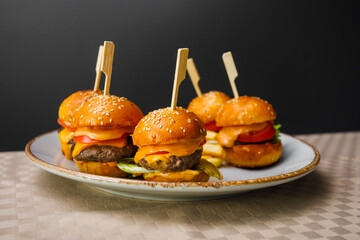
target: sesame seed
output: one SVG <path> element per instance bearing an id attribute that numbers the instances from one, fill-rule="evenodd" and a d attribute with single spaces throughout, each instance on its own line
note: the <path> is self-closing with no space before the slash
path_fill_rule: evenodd
<path id="1" fill-rule="evenodd" d="M 184 128 L 183 130 L 184 134 L 186 131 Z"/>
<path id="2" fill-rule="evenodd" d="M 103 122 L 101 120 L 101 125 L 103 125 Z"/>
<path id="3" fill-rule="evenodd" d="M 169 133 L 172 133 L 172 131 L 173 130 L 169 129 Z"/>
<path id="4" fill-rule="evenodd" d="M 83 115 L 81 115 L 80 118 L 83 118 Z"/>

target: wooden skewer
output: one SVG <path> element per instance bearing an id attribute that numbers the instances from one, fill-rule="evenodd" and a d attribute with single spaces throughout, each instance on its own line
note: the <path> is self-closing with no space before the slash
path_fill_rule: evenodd
<path id="1" fill-rule="evenodd" d="M 199 86 L 198 82 L 200 81 L 200 77 L 197 70 L 193 60 L 192 58 L 191 58 L 187 60 L 187 65 L 186 67 L 191 80 L 194 88 L 199 98 L 200 97 L 202 96 L 202 93 L 199 87 Z"/>
<path id="2" fill-rule="evenodd" d="M 235 98 L 239 97 L 239 95 L 236 87 L 235 80 L 237 78 L 238 74 L 233 58 L 231 53 L 230 51 L 225 53 L 222 56 L 223 60 L 227 73 L 231 86 L 233 93 Z"/>
<path id="3" fill-rule="evenodd" d="M 101 77 L 101 64 L 103 57 L 103 51 L 104 47 L 101 45 L 100 44 L 99 48 L 97 60 L 96 67 L 95 66 L 96 75 L 94 87 L 94 91 L 98 91 L 99 90 L 99 86 Z"/>
<path id="4" fill-rule="evenodd" d="M 115 46 L 113 42 L 107 41 L 105 41 L 104 44 L 103 57 L 101 65 L 101 71 L 105 74 L 106 78 L 105 77 L 104 95 L 109 95 L 110 86 L 112 70 L 113 60 L 114 54 L 114 50 Z"/>
<path id="5" fill-rule="evenodd" d="M 189 49 L 187 48 L 180 48 L 182 49 L 178 49 L 176 67 L 174 81 L 172 97 L 171 108 L 173 110 L 175 109 L 177 102 L 178 94 L 178 90 L 181 83 L 185 78 L 186 74 L 186 67 Z"/>

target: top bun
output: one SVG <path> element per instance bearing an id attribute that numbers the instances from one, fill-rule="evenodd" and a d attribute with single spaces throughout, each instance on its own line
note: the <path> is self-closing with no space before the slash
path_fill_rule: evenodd
<path id="1" fill-rule="evenodd" d="M 268 102 L 257 97 L 242 96 L 237 98 L 232 99 L 223 104 L 216 116 L 216 125 L 222 127 L 241 125 L 247 125 L 264 122 L 276 119 L 276 113 L 271 104 L 268 103 Z"/>
<path id="2" fill-rule="evenodd" d="M 220 108 L 222 104 L 231 99 L 230 98 L 230 97 L 225 94 L 221 92 L 215 91 L 211 91 L 209 92 L 204 94 L 200 97 L 197 97 L 193 99 L 190 103 L 188 107 L 188 110 L 194 112 L 204 123 L 205 124 L 215 121 L 216 114 Z"/>
<path id="3" fill-rule="evenodd" d="M 151 112 L 143 118 L 140 121 L 136 127 L 133 134 L 133 141 L 135 145 L 140 146 L 167 144 L 191 141 L 192 140 L 200 140 L 205 138 L 206 134 L 206 130 L 203 123 L 198 116 L 197 116 L 192 112 L 180 107 L 176 107 L 175 110 L 168 108 L 161 109 Z"/>
<path id="4" fill-rule="evenodd" d="M 142 112 L 137 105 L 127 99 L 123 97 L 119 97 L 112 95 L 98 95 L 88 99 L 79 106 L 75 111 L 73 121 L 71 121 L 72 127 L 128 127 L 135 128 L 136 125 L 143 116 Z"/>
<path id="5" fill-rule="evenodd" d="M 72 121 L 75 111 L 79 106 L 81 104 L 87 100 L 88 99 L 100 94 L 102 94 L 102 91 L 84 90 L 82 90 L 74 93 L 67 97 L 61 104 L 59 108 L 58 115 L 59 119 L 69 123 Z"/>

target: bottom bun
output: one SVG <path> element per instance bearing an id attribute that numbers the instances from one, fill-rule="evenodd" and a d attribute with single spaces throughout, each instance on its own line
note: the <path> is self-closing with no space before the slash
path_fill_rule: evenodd
<path id="1" fill-rule="evenodd" d="M 92 162 L 80 161 L 73 159 L 76 164 L 76 165 L 81 172 L 87 173 L 112 177 L 127 177 L 129 174 L 121 170 L 117 167 L 117 162 Z"/>
<path id="2" fill-rule="evenodd" d="M 210 178 L 208 174 L 194 170 L 187 170 L 179 172 L 158 173 L 151 173 L 147 174 L 146 179 L 147 181 L 162 182 L 207 182 Z"/>
<path id="3" fill-rule="evenodd" d="M 233 165 L 237 167 L 249 168 L 253 168 L 264 167 L 272 164 L 278 161 L 282 154 L 282 146 L 281 142 L 275 143 L 270 143 L 268 142 L 263 144 L 256 144 L 236 145 L 229 149 L 225 147 L 225 160 L 228 164 Z"/>

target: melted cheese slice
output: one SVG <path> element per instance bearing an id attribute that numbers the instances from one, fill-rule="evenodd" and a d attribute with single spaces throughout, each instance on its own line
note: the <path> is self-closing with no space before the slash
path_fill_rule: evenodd
<path id="1" fill-rule="evenodd" d="M 239 135 L 245 133 L 253 131 L 259 131 L 265 128 L 269 124 L 266 122 L 262 122 L 264 123 L 258 123 L 249 125 L 245 125 L 230 127 L 225 127 L 220 130 L 216 137 L 216 139 L 219 143 L 222 146 L 230 148 L 234 146 L 234 143 Z"/>
<path id="2" fill-rule="evenodd" d="M 71 131 L 66 128 L 62 129 L 59 133 L 59 140 L 62 144 L 66 144 L 70 142 L 73 138 L 74 136 L 74 132 Z"/>
<path id="3" fill-rule="evenodd" d="M 149 154 L 151 154 L 163 151 L 169 152 L 169 154 L 160 154 L 155 156 L 168 155 L 185 156 L 194 153 L 195 151 L 203 141 L 203 139 L 198 139 L 200 140 L 196 140 L 183 143 L 166 144 L 162 145 L 151 145 L 140 147 L 136 154 L 134 158 L 135 163 L 138 163 L 145 155 L 148 162 L 149 164 L 149 158 L 147 157 L 153 156 Z M 155 157 L 151 160 L 156 161 L 155 159 Z"/>
<path id="4" fill-rule="evenodd" d="M 125 137 L 123 138 L 122 138 L 114 140 L 110 140 L 102 142 L 88 143 L 81 143 L 77 142 L 75 146 L 73 151 L 72 156 L 75 157 L 80 154 L 81 151 L 91 146 L 97 145 L 101 145 L 112 146 L 121 148 L 127 145 L 127 138 Z"/>
<path id="5" fill-rule="evenodd" d="M 147 162 L 148 166 L 154 169 L 161 170 L 159 171 L 164 171 L 166 168 L 167 163 L 171 160 L 170 159 L 171 154 L 156 154 L 152 155 L 149 155 L 145 157 Z"/>
<path id="6" fill-rule="evenodd" d="M 107 129 L 101 128 L 90 128 L 86 127 L 84 128 L 78 128 L 75 133 L 75 136 L 83 136 L 83 135 L 87 136 L 92 139 L 99 140 L 106 140 L 119 138 L 123 136 L 124 134 L 128 133 L 132 133 L 133 129 L 131 128 L 126 127 L 120 128 L 111 128 Z"/>

